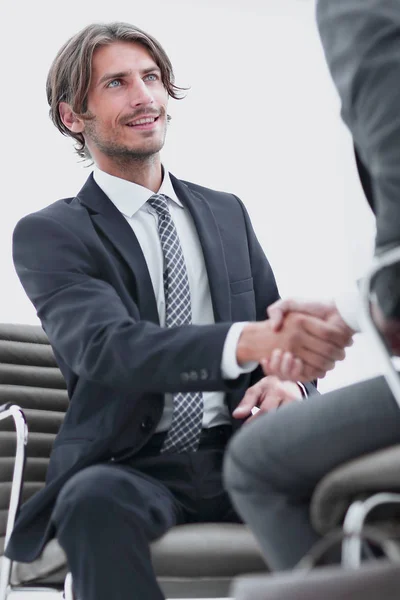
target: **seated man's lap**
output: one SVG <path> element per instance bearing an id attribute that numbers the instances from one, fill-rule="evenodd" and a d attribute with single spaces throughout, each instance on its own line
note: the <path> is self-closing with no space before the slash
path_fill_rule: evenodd
<path id="1" fill-rule="evenodd" d="M 319 396 L 309 397 L 305 402 L 288 404 L 271 414 L 262 415 L 252 423 L 242 428 L 230 444 L 228 455 L 239 467 L 241 472 L 246 473 L 246 478 L 268 479 L 268 483 L 283 493 L 294 492 L 299 495 L 311 493 L 318 481 L 333 468 L 347 461 L 377 450 L 400 442 L 400 411 L 383 377 L 365 381 Z"/>

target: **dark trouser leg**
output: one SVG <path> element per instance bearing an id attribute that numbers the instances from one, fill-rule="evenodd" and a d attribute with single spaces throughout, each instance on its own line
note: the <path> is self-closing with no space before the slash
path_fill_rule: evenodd
<path id="1" fill-rule="evenodd" d="M 224 468 L 225 484 L 239 513 L 251 528 L 258 539 L 269 567 L 276 570 L 292 568 L 309 550 L 318 537 L 310 524 L 309 503 L 316 484 L 335 467 L 351 459 L 400 442 L 400 411 L 382 377 L 363 382 L 320 396 L 312 397 L 302 403 L 287 404 L 274 413 L 261 416 L 252 423 L 242 428 L 234 437 L 227 451 Z"/>
<path id="2" fill-rule="evenodd" d="M 125 600 L 136 598 L 150 600 L 162 600 L 164 597 L 156 581 L 152 566 L 148 542 L 158 538 L 176 523 L 178 509 L 170 492 L 161 484 L 127 466 L 103 464 L 90 467 L 80 472 L 68 481 L 59 495 L 52 518 L 57 530 L 57 538 L 66 553 L 78 596 L 81 600 Z"/>

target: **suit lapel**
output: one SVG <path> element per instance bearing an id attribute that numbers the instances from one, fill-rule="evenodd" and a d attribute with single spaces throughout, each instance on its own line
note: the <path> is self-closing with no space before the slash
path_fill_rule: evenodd
<path id="1" fill-rule="evenodd" d="M 144 256 L 137 238 L 129 224 L 120 212 L 99 187 L 94 180 L 93 175 L 91 175 L 76 198 L 91 210 L 91 218 L 94 223 L 115 246 L 134 274 L 136 281 L 139 310 L 143 319 L 154 323 L 159 324 L 159 319 L 156 301 L 150 276 Z"/>
<path id="2" fill-rule="evenodd" d="M 79 201 L 90 209 L 92 219 L 94 223 L 115 246 L 134 274 L 136 281 L 139 309 L 143 319 L 158 324 L 159 320 L 156 301 L 150 276 L 144 256 L 139 243 L 132 229 L 124 217 L 94 181 L 93 175 L 91 175 L 77 196 Z M 178 196 L 189 211 L 194 221 L 198 233 L 204 256 L 208 277 L 215 319 L 216 322 L 231 322 L 231 306 L 229 281 L 221 235 L 213 213 L 206 199 L 198 192 L 193 191 L 184 183 L 171 175 L 172 184 Z"/>
<path id="3" fill-rule="evenodd" d="M 223 245 L 219 229 L 212 211 L 206 199 L 199 193 L 192 190 L 184 183 L 171 175 L 171 180 L 176 193 L 179 198 L 182 202 L 189 210 L 194 221 L 199 237 L 204 256 L 209 282 L 215 320 L 217 322 L 228 322 L 232 321 L 231 310 L 230 286 Z"/>

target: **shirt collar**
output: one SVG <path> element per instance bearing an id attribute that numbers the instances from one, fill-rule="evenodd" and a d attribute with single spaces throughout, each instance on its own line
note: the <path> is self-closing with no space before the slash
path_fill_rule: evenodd
<path id="1" fill-rule="evenodd" d="M 114 204 L 122 214 L 128 217 L 133 217 L 135 213 L 139 211 L 151 197 L 155 193 L 145 187 L 129 181 L 109 174 L 101 170 L 96 165 L 93 174 L 96 183 Z M 163 166 L 164 176 L 161 186 L 157 193 L 165 195 L 181 207 L 184 206 L 177 196 L 171 181 L 169 172 Z"/>

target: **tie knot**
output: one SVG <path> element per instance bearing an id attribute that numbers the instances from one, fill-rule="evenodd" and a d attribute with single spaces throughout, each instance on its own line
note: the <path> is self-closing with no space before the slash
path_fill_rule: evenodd
<path id="1" fill-rule="evenodd" d="M 167 197 L 162 194 L 154 194 L 148 201 L 151 206 L 155 209 L 160 216 L 163 215 L 169 214 L 169 210 L 168 206 Z"/>

